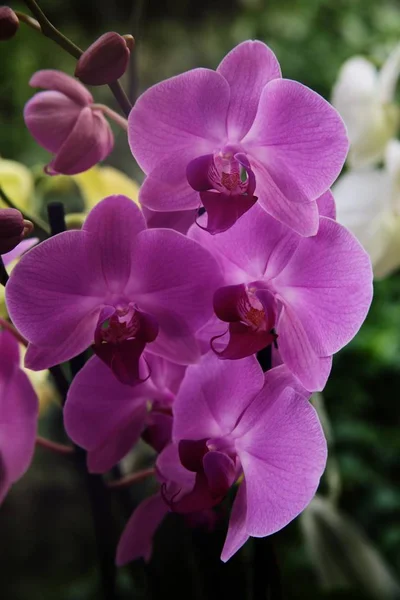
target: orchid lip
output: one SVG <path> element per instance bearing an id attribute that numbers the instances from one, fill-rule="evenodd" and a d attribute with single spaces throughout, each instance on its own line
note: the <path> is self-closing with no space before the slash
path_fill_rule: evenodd
<path id="1" fill-rule="evenodd" d="M 136 385 L 145 381 L 150 375 L 150 370 L 145 378 L 141 377 L 139 370 L 139 361 L 147 343 L 154 341 L 158 334 L 158 324 L 152 316 L 139 310 L 132 302 L 122 307 L 105 306 L 101 311 L 95 333 L 94 351 L 100 359 L 108 365 L 119 380 L 128 385 Z"/>

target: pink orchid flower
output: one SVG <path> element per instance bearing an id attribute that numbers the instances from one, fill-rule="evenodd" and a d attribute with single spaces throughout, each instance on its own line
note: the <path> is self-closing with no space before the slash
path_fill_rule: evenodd
<path id="1" fill-rule="evenodd" d="M 173 406 L 173 443 L 165 448 L 158 458 L 157 464 L 162 493 L 146 500 L 132 516 L 123 533 L 117 551 L 117 564 L 121 565 L 140 556 L 148 558 L 151 551 L 151 538 L 162 519 L 170 511 L 187 514 L 209 509 L 220 502 L 235 483 L 240 484 L 232 510 L 227 537 L 221 558 L 225 562 L 246 542 L 249 536 L 262 537 L 272 534 L 285 526 L 305 508 L 314 496 L 326 464 L 327 446 L 317 414 L 308 400 L 309 395 L 284 366 L 274 368 L 264 375 L 254 356 L 234 362 L 219 360 L 210 352 L 200 363 L 188 368 Z"/>
<path id="2" fill-rule="evenodd" d="M 248 356 L 271 344 L 278 346 L 281 359 L 307 390 L 321 390 L 326 382 L 332 365 L 332 356 L 354 337 L 366 317 L 372 298 L 372 275 L 370 259 L 354 236 L 345 228 L 330 218 L 321 217 L 317 235 L 309 238 L 301 237 L 270 216 L 257 205 L 229 230 L 216 236 L 210 236 L 199 227 L 193 226 L 188 234 L 210 251 L 220 264 L 225 278 L 224 286 L 216 290 L 214 297 L 214 308 L 217 319 L 205 328 L 209 335 L 214 324 L 215 332 L 210 344 L 222 359 L 236 359 Z M 323 210 L 333 215 L 333 207 L 329 194 L 319 202 Z"/>
<path id="3" fill-rule="evenodd" d="M 282 78 L 278 62 L 272 51 L 260 41 L 246 41 L 234 48 L 222 61 L 216 71 L 202 68 L 192 70 L 155 85 L 139 98 L 130 114 L 128 132 L 132 153 L 147 176 L 141 189 L 140 198 L 142 204 L 153 210 L 162 211 L 197 209 L 202 204 L 207 210 L 207 221 L 201 225 L 212 233 L 219 233 L 229 228 L 257 202 L 265 211 L 303 236 L 315 235 L 319 225 L 317 198 L 331 186 L 342 169 L 348 147 L 345 127 L 337 111 L 319 95 L 298 82 Z"/>
<path id="4" fill-rule="evenodd" d="M 34 74 L 30 81 L 32 87 L 43 88 L 47 91 L 37 93 L 26 105 L 24 111 L 25 122 L 31 134 L 40 145 L 55 156 L 45 169 L 48 174 L 53 175 L 59 174 L 72 175 L 85 171 L 106 158 L 113 149 L 114 140 L 111 128 L 100 110 L 93 107 L 93 97 L 85 87 L 73 78 L 60 71 L 52 70 L 41 70 Z"/>
<path id="5" fill-rule="evenodd" d="M 134 202 L 123 196 L 112 196 L 100 202 L 90 213 L 81 230 L 63 232 L 43 242 L 25 255 L 13 271 L 6 288 L 7 307 L 14 324 L 29 342 L 25 365 L 34 370 L 41 370 L 68 360 L 92 345 L 95 352 L 112 370 L 121 382 L 133 385 L 141 380 L 139 373 L 139 359 L 145 348 L 150 352 L 184 365 L 197 361 L 200 355 L 194 332 L 210 318 L 212 311 L 212 293 L 221 280 L 219 268 L 212 256 L 197 243 L 172 230 L 147 230 L 143 215 Z"/>
<path id="6" fill-rule="evenodd" d="M 34 453 L 38 416 L 38 400 L 35 392 L 26 374 L 20 367 L 20 360 L 18 343 L 10 332 L 0 329 L 0 478 L 0 503 L 3 501 L 12 484 L 24 475 L 30 464 Z"/>

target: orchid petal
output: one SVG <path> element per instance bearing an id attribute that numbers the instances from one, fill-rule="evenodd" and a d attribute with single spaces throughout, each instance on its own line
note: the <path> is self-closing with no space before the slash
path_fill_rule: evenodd
<path id="1" fill-rule="evenodd" d="M 84 223 L 83 230 L 94 236 L 100 247 L 102 268 L 104 277 L 110 290 L 118 292 L 124 289 L 130 276 L 132 266 L 131 261 L 136 235 L 147 228 L 143 214 L 134 202 L 124 195 L 106 197 L 92 209 Z"/>
<path id="2" fill-rule="evenodd" d="M 172 155 L 184 152 L 184 161 L 184 169 L 191 158 L 213 152 L 215 145 L 226 137 L 226 118 L 229 102 L 229 86 L 226 80 L 219 74 L 207 69 L 196 69 L 174 77 L 153 86 L 140 96 L 130 114 L 128 121 L 128 138 L 132 153 L 143 170 L 147 174 L 158 166 L 160 162 Z M 168 144 L 164 144 L 166 139 L 170 140 Z"/>
<path id="3" fill-rule="evenodd" d="M 50 70 L 41 70 L 35 73 L 30 79 L 29 84 L 32 87 L 44 88 L 45 89 L 54 90 L 70 98 L 79 105 L 84 106 L 93 102 L 93 97 L 85 87 L 74 78 L 66 74 L 61 71 L 48 69 Z"/>
<path id="4" fill-rule="evenodd" d="M 366 317 L 372 298 L 372 275 L 369 257 L 352 234 L 342 226 L 331 219 L 320 218 L 319 236 L 302 240 L 290 262 L 275 280 L 274 284 L 287 306 L 290 302 L 291 309 L 302 324 L 313 349 L 318 356 L 328 356 L 338 351 L 354 337 Z"/>
<path id="5" fill-rule="evenodd" d="M 169 511 L 168 507 L 164 502 L 159 493 L 157 493 L 143 501 L 134 512 L 126 525 L 118 545 L 117 551 L 116 562 L 117 566 L 122 566 L 129 562 L 142 557 L 147 561 L 150 560 L 152 549 L 152 539 L 158 527 Z"/>
<path id="6" fill-rule="evenodd" d="M 240 141 L 250 128 L 256 115 L 259 101 L 264 86 L 273 79 L 281 77 L 280 67 L 275 55 L 264 43 L 256 40 L 243 42 L 235 47 L 232 51 L 227 54 L 220 64 L 217 70 L 228 82 L 230 87 L 230 101 L 227 119 L 228 132 L 229 138 L 233 141 Z"/>
<path id="7" fill-rule="evenodd" d="M 57 154 L 46 168 L 47 172 L 52 175 L 60 173 L 68 175 L 74 175 L 90 168 L 94 165 L 108 156 L 112 149 L 114 144 L 113 134 L 108 123 L 100 111 L 93 111 L 89 106 L 81 110 L 72 130 L 61 146 L 57 149 Z"/>
<path id="8" fill-rule="evenodd" d="M 112 442 L 113 438 L 117 438 L 116 445 L 120 436 L 129 436 L 132 429 L 132 439 L 138 439 L 143 423 L 143 415 L 140 411 L 140 407 L 146 407 L 146 403 L 151 395 L 151 386 L 146 382 L 134 387 L 124 385 L 117 380 L 110 369 L 97 357 L 92 357 L 74 378 L 69 389 L 64 410 L 64 421 L 67 433 L 75 443 L 89 451 L 95 451 Z M 115 462 L 117 462 L 132 447 L 133 441 L 131 445 Z"/>
<path id="9" fill-rule="evenodd" d="M 292 520 L 304 509 L 314 496 L 326 463 L 327 447 L 322 428 L 315 410 L 304 396 L 285 384 L 279 374 L 280 382 L 274 394 L 268 393 L 268 386 L 260 392 L 259 396 L 248 408 L 243 417 L 253 425 L 236 442 L 236 447 L 244 472 L 247 490 L 247 509 L 246 530 L 248 534 L 257 537 L 263 537 L 279 530 Z M 268 373 L 268 378 L 275 378 L 274 369 Z"/>
<path id="10" fill-rule="evenodd" d="M 273 163 L 279 161 L 282 167 L 297 183 L 299 187 L 310 200 L 315 199 L 328 189 L 340 173 L 347 154 L 348 144 L 344 123 L 334 108 L 319 95 L 300 83 L 283 79 L 275 79 L 266 85 L 261 95 L 257 114 L 250 130 L 242 142 L 243 147 L 254 155 L 258 147 L 268 148 L 267 153 Z"/>
<path id="11" fill-rule="evenodd" d="M 263 384 L 263 374 L 254 356 L 235 361 L 220 361 L 212 352 L 203 357 L 199 364 L 188 368 L 174 403 L 174 413 L 173 440 L 187 439 L 196 440 L 222 436 L 231 430 L 248 403 L 248 399 L 257 394 Z M 196 390 L 196 401 L 194 402 L 194 390 Z M 225 409 L 229 404 L 229 412 Z"/>
<path id="12" fill-rule="evenodd" d="M 221 560 L 226 563 L 246 542 L 250 537 L 246 530 L 247 504 L 246 482 L 244 481 L 239 487 L 232 507 L 227 535 L 221 555 Z"/>
<path id="13" fill-rule="evenodd" d="M 86 232 L 70 231 L 55 236 L 41 243 L 23 256 L 12 272 L 6 290 L 7 307 L 14 324 L 29 341 L 38 346 L 51 347 L 68 344 L 78 335 L 76 354 L 92 343 L 94 331 L 106 287 L 103 276 L 97 245 Z M 79 331 L 79 326 L 87 320 L 83 332 Z M 75 353 L 72 342 L 70 359 Z M 25 293 L 29 287 L 30 295 Z"/>

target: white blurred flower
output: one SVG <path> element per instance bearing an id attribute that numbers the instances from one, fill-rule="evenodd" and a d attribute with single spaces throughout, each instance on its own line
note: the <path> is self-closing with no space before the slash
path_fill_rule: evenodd
<path id="1" fill-rule="evenodd" d="M 349 171 L 342 176 L 333 188 L 337 211 L 337 220 L 351 230 L 356 236 L 370 255 L 375 277 L 380 278 L 385 277 L 400 266 L 400 142 L 392 139 L 386 147 L 384 169 L 368 168 Z"/>
<path id="2" fill-rule="evenodd" d="M 345 62 L 342 67 L 332 93 L 332 103 L 337 109 L 344 120 L 347 127 L 350 143 L 348 162 L 354 168 L 373 165 L 382 159 L 387 142 L 395 136 L 399 124 L 400 112 L 394 101 L 397 82 L 400 72 L 400 45 L 395 48 L 379 72 L 371 62 L 364 58 L 359 56 L 354 57 Z"/>

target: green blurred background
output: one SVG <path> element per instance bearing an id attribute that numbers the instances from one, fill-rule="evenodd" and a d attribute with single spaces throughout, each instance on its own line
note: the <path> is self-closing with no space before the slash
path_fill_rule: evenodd
<path id="1" fill-rule="evenodd" d="M 387 571 L 400 574 L 400 509 L 399 468 L 400 446 L 400 274 L 375 283 L 375 297 L 368 319 L 354 341 L 335 357 L 332 375 L 324 393 L 324 405 L 331 432 L 331 462 L 320 492 L 337 496 L 336 509 L 329 503 L 321 512 L 309 510 L 300 527 L 299 519 L 264 543 L 250 544 L 224 567 L 217 562 L 226 526 L 223 516 L 213 535 L 185 528 L 178 519 L 171 518 L 156 536 L 154 561 L 146 568 L 139 562 L 121 571 L 119 578 L 119 598 L 193 598 L 197 600 L 256 597 L 252 584 L 257 569 L 264 568 L 267 578 L 273 550 L 281 571 L 285 599 L 397 598 L 394 584 Z M 209 0 L 197 3 L 183 0 L 114 0 L 106 1 L 72 0 L 43 0 L 40 4 L 53 22 L 83 48 L 108 30 L 135 34 L 137 78 L 123 82 L 130 91 L 141 90 L 164 78 L 197 66 L 215 68 L 224 55 L 236 44 L 248 38 L 257 38 L 269 44 L 278 56 L 284 76 L 301 81 L 328 98 L 342 61 L 356 54 L 364 54 L 380 65 L 400 38 L 400 6 L 397 0 Z M 31 471 L 16 485 L 0 510 L 0 599 L 5 600 L 97 600 L 95 550 L 85 490 L 68 459 L 37 451 Z M 58 68 L 72 75 L 75 61 L 56 45 L 22 24 L 18 36 L 0 47 L 0 156 L 32 166 L 46 163 L 48 156 L 27 133 L 22 118 L 23 106 L 33 93 L 28 84 L 30 76 L 39 68 Z M 141 181 L 123 133 L 116 131 L 117 148 L 107 162 Z M 48 412 L 41 427 L 62 439 L 59 410 L 53 409 Z M 115 104 L 106 87 L 92 90 L 97 101 Z M 145 495 L 151 484 L 131 490 L 133 504 Z M 124 520 L 115 501 L 116 533 L 122 530 Z M 352 520 L 363 533 L 355 532 L 342 515 Z M 341 511 L 336 520 L 330 521 L 332 511 Z M 23 2 L 11 5 L 24 11 Z M 310 555 L 310 545 L 318 550 Z"/>

